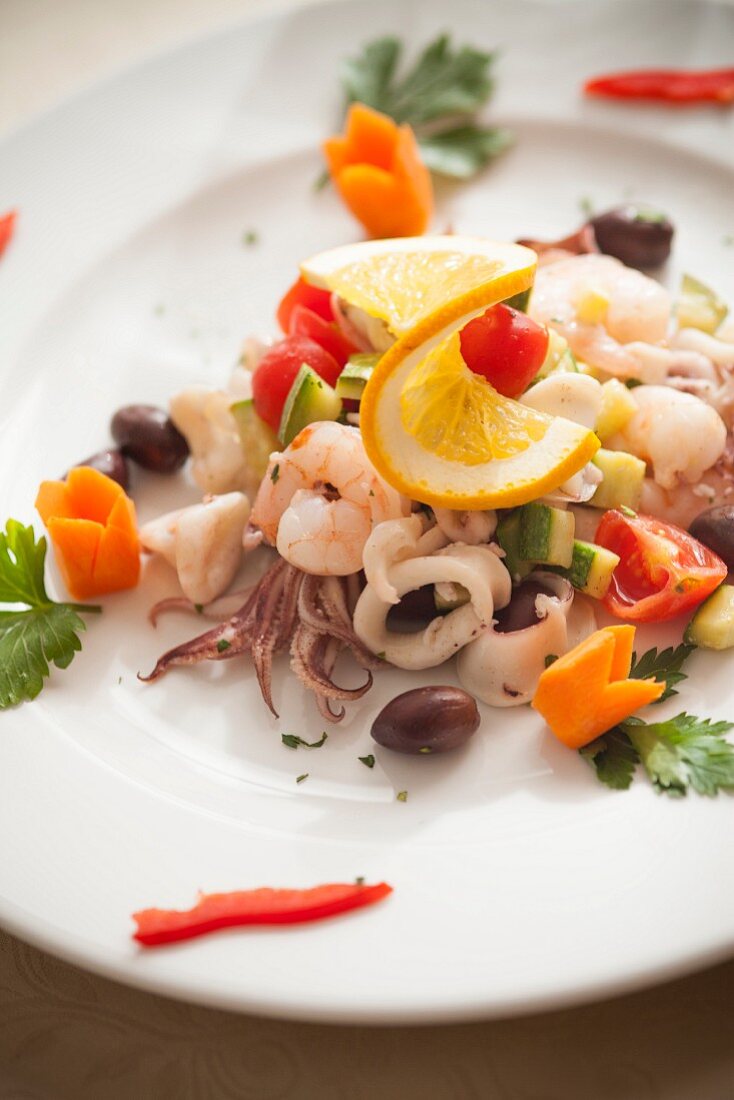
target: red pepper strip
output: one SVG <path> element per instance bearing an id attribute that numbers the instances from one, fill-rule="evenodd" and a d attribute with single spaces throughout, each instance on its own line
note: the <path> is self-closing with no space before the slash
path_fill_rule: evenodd
<path id="1" fill-rule="evenodd" d="M 153 946 L 193 938 L 221 928 L 245 925 L 273 925 L 311 922 L 374 903 L 388 896 L 393 888 L 383 882 L 370 886 L 358 884 L 328 884 L 306 889 L 274 889 L 270 888 L 214 894 L 201 894 L 198 903 L 189 911 L 149 909 L 132 914 L 138 928 L 132 937 L 144 946 Z"/>
<path id="2" fill-rule="evenodd" d="M 584 92 L 588 95 L 619 99 L 648 100 L 676 105 L 703 103 L 731 104 L 734 100 L 734 69 L 696 71 L 666 70 L 629 71 L 592 78 L 584 84 Z"/>
<path id="3" fill-rule="evenodd" d="M 13 210 L 0 217 L 0 257 L 10 242 L 14 231 L 15 223 L 17 216 L 17 211 Z"/>

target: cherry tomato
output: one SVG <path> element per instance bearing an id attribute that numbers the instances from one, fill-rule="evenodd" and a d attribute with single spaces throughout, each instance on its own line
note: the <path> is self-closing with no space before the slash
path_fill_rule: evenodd
<path id="1" fill-rule="evenodd" d="M 683 529 L 648 515 L 626 515 L 617 510 L 609 510 L 603 516 L 595 536 L 595 542 L 620 556 L 620 562 L 614 571 L 611 584 L 604 601 L 606 609 L 619 618 L 637 622 L 657 622 L 666 621 L 697 606 L 717 588 L 727 576 L 727 567 L 719 557 Z"/>
<path id="2" fill-rule="evenodd" d="M 331 293 L 327 290 L 311 286 L 300 277 L 289 289 L 281 300 L 276 313 L 277 319 L 283 332 L 287 334 L 290 330 L 290 322 L 293 309 L 297 306 L 303 306 L 315 313 L 326 322 L 334 321 L 331 305 Z"/>
<path id="3" fill-rule="evenodd" d="M 487 309 L 484 314 L 469 322 L 460 333 L 461 353 L 468 367 L 485 378 L 498 392 L 508 397 L 517 397 L 524 391 L 540 369 L 547 353 L 548 341 L 547 329 L 531 320 L 526 314 L 501 303 Z"/>
<path id="4" fill-rule="evenodd" d="M 4 251 L 12 237 L 17 216 L 17 211 L 11 211 L 0 217 L 0 256 Z"/>
<path id="5" fill-rule="evenodd" d="M 296 305 L 291 312 L 289 327 L 289 334 L 294 335 L 306 336 L 318 344 L 332 355 L 343 368 L 349 356 L 358 350 L 343 334 L 334 323 L 329 323 L 312 310 L 302 305 Z"/>
<path id="6" fill-rule="evenodd" d="M 340 365 L 331 354 L 306 336 L 293 335 L 285 338 L 274 345 L 265 353 L 253 374 L 252 384 L 254 407 L 258 415 L 277 432 L 282 413 L 289 391 L 302 364 L 306 363 L 328 383 L 333 386 L 341 372 Z"/>

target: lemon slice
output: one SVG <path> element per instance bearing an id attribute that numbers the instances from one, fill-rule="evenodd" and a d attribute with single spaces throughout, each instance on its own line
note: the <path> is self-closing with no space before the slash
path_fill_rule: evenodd
<path id="1" fill-rule="evenodd" d="M 400 339 L 381 359 L 364 391 L 360 409 L 360 425 L 367 453 L 380 475 L 406 496 L 433 506 L 460 509 L 507 508 L 526 503 L 556 489 L 588 462 L 601 444 L 593 432 L 562 417 L 550 417 L 499 394 L 485 379 L 469 370 L 461 356 L 459 330 L 492 303 L 485 301 L 462 318 L 454 318 L 432 333 L 427 322 Z"/>
<path id="2" fill-rule="evenodd" d="M 467 236 L 424 236 L 367 241 L 339 247 L 316 255 L 301 265 L 301 274 L 309 284 L 335 292 L 350 304 L 383 321 L 394 336 L 403 335 L 421 322 L 443 311 L 447 302 L 454 306 L 455 315 L 466 313 L 476 293 L 491 293 L 493 301 L 499 301 L 527 290 L 532 284 L 536 262 L 536 254 L 523 246 Z"/>

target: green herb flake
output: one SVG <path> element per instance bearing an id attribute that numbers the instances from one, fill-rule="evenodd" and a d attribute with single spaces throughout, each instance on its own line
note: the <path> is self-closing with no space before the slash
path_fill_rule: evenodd
<path id="1" fill-rule="evenodd" d="M 365 884 L 365 877 L 363 876 L 357 876 L 355 879 L 355 885 L 362 886 Z"/>
<path id="2" fill-rule="evenodd" d="M 582 214 L 584 214 L 587 218 L 591 218 L 594 213 L 594 204 L 589 196 L 581 196 L 578 201 L 578 206 Z"/>
<path id="3" fill-rule="evenodd" d="M 362 757 L 358 757 L 358 760 L 370 769 L 374 768 L 375 762 L 375 757 L 372 753 Z"/>
<path id="4" fill-rule="evenodd" d="M 423 746 L 419 748 L 419 754 L 431 754 L 434 750 L 429 746 Z"/>
<path id="5" fill-rule="evenodd" d="M 625 505 L 620 505 L 619 510 L 622 514 L 629 518 L 636 518 L 637 514 L 634 510 L 629 507 Z"/>
<path id="6" fill-rule="evenodd" d="M 14 606 L 0 611 L 0 710 L 34 698 L 40 693 L 53 663 L 59 669 L 66 669 L 82 646 L 78 635 L 86 628 L 80 613 L 100 612 L 100 607 L 73 603 L 57 603 L 49 598 L 43 581 L 47 543 L 43 536 L 36 542 L 33 528 L 9 518 L 4 532 L 0 532 L 0 604 Z"/>
<path id="7" fill-rule="evenodd" d="M 273 484 L 277 483 L 280 475 L 280 464 L 276 463 L 271 472 L 270 476 Z"/>
<path id="8" fill-rule="evenodd" d="M 292 734 L 282 734 L 281 738 L 283 745 L 292 749 L 296 749 L 300 747 L 311 748 L 321 748 L 326 741 L 328 736 L 325 730 L 320 739 L 310 743 L 296 735 Z"/>
<path id="9" fill-rule="evenodd" d="M 304 773 L 296 777 L 296 783 L 299 784 L 306 780 L 309 776 L 310 773 Z"/>
<path id="10" fill-rule="evenodd" d="M 247 247 L 253 246 L 259 242 L 259 234 L 251 228 L 243 233 L 242 240 L 243 245 Z"/>
<path id="11" fill-rule="evenodd" d="M 402 802 L 407 802 L 408 798 L 408 794 L 407 790 L 403 790 L 398 792 L 396 797 L 397 801 Z"/>
<path id="12" fill-rule="evenodd" d="M 666 215 L 659 211 L 649 208 L 640 208 L 635 212 L 634 220 L 642 223 L 661 224 L 667 220 Z"/>
<path id="13" fill-rule="evenodd" d="M 544 660 L 544 666 L 547 670 L 554 662 L 558 660 L 558 655 L 550 653 L 552 654 L 547 654 Z"/>
<path id="14" fill-rule="evenodd" d="M 386 658 L 386 651 L 382 651 L 377 654 L 376 655 L 379 660 L 385 660 Z"/>
<path id="15" fill-rule="evenodd" d="M 202 614 L 204 609 L 204 605 L 200 603 L 195 603 L 194 608 L 197 614 Z"/>
<path id="16" fill-rule="evenodd" d="M 231 646 L 231 642 L 225 638 L 221 638 L 217 643 L 216 648 L 219 653 L 227 651 Z"/>

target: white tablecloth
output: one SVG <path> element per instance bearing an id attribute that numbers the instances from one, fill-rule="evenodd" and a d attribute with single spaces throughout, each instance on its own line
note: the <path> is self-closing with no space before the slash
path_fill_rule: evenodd
<path id="1" fill-rule="evenodd" d="M 734 961 L 671 984 L 610 1002 L 511 1021 L 424 1028 L 341 1028 L 262 1020 L 189 1006 L 132 990 L 88 974 L 0 933 L 0 1100 L 235 1100 L 363 1100 L 419 1097 L 425 1100 L 708 1100 L 734 1099 Z M 265 7 L 273 0 L 0 0 L 0 136 L 61 96 L 142 56 Z M 681 904 L 685 904 L 685 883 L 681 883 Z"/>

